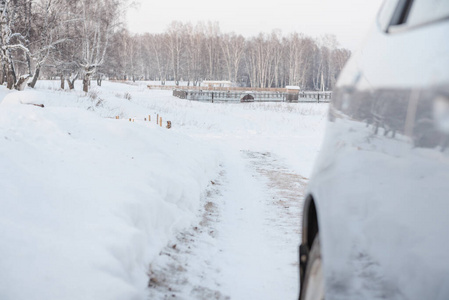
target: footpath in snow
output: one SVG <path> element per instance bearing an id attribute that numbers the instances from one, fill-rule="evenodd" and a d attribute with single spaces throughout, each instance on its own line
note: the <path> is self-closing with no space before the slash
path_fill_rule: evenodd
<path id="1" fill-rule="evenodd" d="M 202 299 L 294 299 L 298 294 L 297 247 L 300 238 L 299 225 L 304 188 L 322 137 L 327 104 L 216 104 L 191 102 L 174 98 L 169 91 L 148 90 L 144 85 L 104 82 L 103 87 L 95 87 L 88 93 L 58 90 L 58 82 L 40 82 L 36 91 L 12 92 L 0 86 L 0 205 L 0 237 L 3 242 L 0 248 L 0 299 Z M 170 130 L 155 124 L 156 114 L 173 123 Z M 44 104 L 44 109 L 32 104 Z"/>
<path id="2" fill-rule="evenodd" d="M 298 294 L 298 276 L 297 253 L 295 245 L 299 244 L 300 215 L 305 184 L 305 178 L 292 172 L 275 156 L 267 152 L 242 151 L 229 156 L 225 165 L 227 171 L 221 173 L 219 178 L 214 181 L 203 200 L 200 221 L 181 233 L 160 253 L 160 257 L 152 263 L 150 277 L 151 296 L 155 299 L 167 299 L 171 297 L 179 299 L 294 299 Z"/>

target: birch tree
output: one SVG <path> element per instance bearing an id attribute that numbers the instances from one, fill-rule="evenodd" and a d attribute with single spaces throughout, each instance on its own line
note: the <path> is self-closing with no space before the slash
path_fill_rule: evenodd
<path id="1" fill-rule="evenodd" d="M 236 35 L 234 32 L 230 34 L 226 34 L 222 36 L 222 40 L 221 47 L 223 53 L 223 57 L 226 67 L 228 80 L 233 82 L 237 82 L 238 76 L 240 69 L 240 65 L 243 55 L 245 48 L 245 41 L 244 37 L 240 35 Z"/>
<path id="2" fill-rule="evenodd" d="M 61 20 L 59 12 L 62 8 L 60 2 L 52 0 L 46 0 L 35 3 L 35 11 L 33 14 L 33 22 L 32 27 L 33 36 L 31 36 L 32 40 L 29 44 L 31 54 L 32 62 L 34 66 L 34 72 L 32 72 L 32 80 L 28 85 L 33 88 L 34 88 L 40 74 L 42 68 L 50 57 L 53 52 L 56 51 L 56 46 L 68 40 L 66 37 L 58 37 L 58 24 Z"/>
<path id="3" fill-rule="evenodd" d="M 0 17 L 0 54 L 3 72 L 6 76 L 7 86 L 8 90 L 14 87 L 17 89 L 22 90 L 31 75 L 28 68 L 28 74 L 17 77 L 13 54 L 18 55 L 25 56 L 28 61 L 30 60 L 30 51 L 25 45 L 26 41 L 25 37 L 19 32 L 14 32 L 14 24 L 16 11 L 14 3 L 9 0 L 5 0 L 3 5 Z M 2 75 L 2 81 L 4 80 Z"/>
<path id="4" fill-rule="evenodd" d="M 207 51 L 206 54 L 208 65 L 207 79 L 211 80 L 216 79 L 221 79 L 217 77 L 218 71 L 218 65 L 220 54 L 220 30 L 219 26 L 217 22 L 211 22 L 209 21 L 206 26 L 206 36 L 205 47 Z"/>
<path id="5" fill-rule="evenodd" d="M 84 75 L 83 82 L 83 91 L 88 92 L 89 85 L 91 77 L 96 71 L 98 67 L 104 63 L 107 48 L 114 29 L 117 24 L 119 9 L 119 2 L 114 0 L 81 0 L 81 15 L 82 19 L 81 24 L 82 28 L 81 35 L 82 52 L 80 64 L 83 70 Z"/>
<path id="6" fill-rule="evenodd" d="M 184 51 L 185 41 L 182 36 L 184 28 L 183 23 L 175 21 L 171 23 L 167 31 L 168 34 L 166 42 L 169 51 L 171 56 L 171 66 L 172 70 L 173 78 L 175 82 L 175 85 L 179 85 L 181 68 L 183 51 Z"/>

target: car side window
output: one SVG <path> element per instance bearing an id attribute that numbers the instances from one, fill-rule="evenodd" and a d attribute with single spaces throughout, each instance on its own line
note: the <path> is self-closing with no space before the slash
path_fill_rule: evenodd
<path id="1" fill-rule="evenodd" d="M 424 24 L 426 23 L 441 20 L 439 19 L 449 18 L 449 0 L 414 0 L 407 18 L 406 22 L 408 26 L 412 26 Z"/>
<path id="2" fill-rule="evenodd" d="M 391 21 L 395 12 L 397 7 L 398 7 L 399 0 L 388 0 L 383 3 L 378 15 L 377 20 L 380 27 L 382 31 L 386 32 L 388 29 L 391 23 Z"/>
<path id="3" fill-rule="evenodd" d="M 396 32 L 438 21 L 449 18 L 449 0 L 392 0 L 384 2 L 385 12 L 381 12 L 379 15 L 379 23 L 384 24 L 382 29 L 387 32 Z M 386 27 L 385 24 L 389 24 Z"/>

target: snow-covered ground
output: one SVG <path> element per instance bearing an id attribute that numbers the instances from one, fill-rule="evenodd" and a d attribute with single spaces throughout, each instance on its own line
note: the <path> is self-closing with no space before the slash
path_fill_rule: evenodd
<path id="1" fill-rule="evenodd" d="M 75 91 L 59 90 L 59 81 L 40 81 L 36 90 L 27 89 L 23 92 L 9 91 L 0 85 L 0 240 L 0 299 L 158 299 L 175 296 L 180 299 L 294 299 L 298 292 L 297 252 L 302 195 L 322 138 L 327 108 L 326 104 L 288 104 L 284 103 L 246 104 L 219 104 L 191 102 L 173 97 L 170 91 L 149 90 L 144 83 L 122 83 L 104 82 L 102 87 L 93 86 L 87 96 L 77 85 Z M 162 116 L 164 127 L 156 124 L 156 115 Z M 172 121 L 172 129 L 165 129 L 166 121 Z M 43 108 L 31 104 L 44 104 Z"/>

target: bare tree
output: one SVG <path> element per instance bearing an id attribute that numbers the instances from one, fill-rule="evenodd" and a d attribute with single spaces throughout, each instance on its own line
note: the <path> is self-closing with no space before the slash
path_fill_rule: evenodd
<path id="1" fill-rule="evenodd" d="M 9 0 L 5 0 L 2 9 L 0 16 L 0 54 L 2 65 L 3 73 L 6 74 L 7 82 L 7 88 L 11 90 L 14 86 L 17 89 L 22 90 L 31 75 L 30 73 L 17 77 L 13 54 L 24 56 L 29 62 L 30 53 L 29 49 L 25 46 L 26 40 L 22 34 L 18 32 L 14 32 L 14 23 L 16 11 L 15 10 L 15 5 Z"/>
<path id="2" fill-rule="evenodd" d="M 114 29 L 117 24 L 119 8 L 119 2 L 114 0 L 81 0 L 81 5 L 82 29 L 81 33 L 82 53 L 80 64 L 83 69 L 84 76 L 83 81 L 83 91 L 88 92 L 89 85 L 91 76 L 95 73 L 96 69 L 104 63 L 107 48 Z"/>
<path id="3" fill-rule="evenodd" d="M 59 11 L 61 9 L 60 2 L 52 0 L 44 0 L 35 4 L 35 11 L 33 15 L 33 28 L 31 29 L 34 33 L 33 40 L 29 45 L 31 52 L 31 56 L 34 66 L 34 70 L 32 80 L 28 85 L 33 88 L 34 88 L 39 76 L 41 69 L 47 61 L 50 56 L 56 49 L 55 46 L 68 40 L 65 36 L 58 39 L 58 22 L 60 22 Z"/>
<path id="4" fill-rule="evenodd" d="M 207 78 L 210 79 L 219 79 L 217 75 L 218 73 L 218 66 L 220 51 L 219 52 L 220 44 L 220 30 L 218 22 L 213 22 L 209 21 L 205 27 L 206 31 L 206 38 L 205 45 L 207 50 L 206 55 L 208 63 L 208 67 Z"/>
<path id="5" fill-rule="evenodd" d="M 155 65 L 157 69 L 156 73 L 160 82 L 161 80 L 161 85 L 165 85 L 170 67 L 170 57 L 168 49 L 168 38 L 169 38 L 167 34 L 157 34 L 155 35 L 150 35 L 147 41 L 150 45 L 149 46 L 151 50 L 152 55 L 155 61 Z"/>
<path id="6" fill-rule="evenodd" d="M 166 41 L 167 46 L 171 56 L 171 67 L 174 81 L 176 85 L 179 85 L 182 61 L 182 57 L 184 49 L 185 43 L 185 39 L 183 39 L 183 35 L 184 27 L 182 23 L 174 21 L 169 26 L 167 31 L 168 37 Z"/>
<path id="7" fill-rule="evenodd" d="M 244 37 L 240 35 L 236 35 L 234 32 L 230 34 L 224 34 L 222 37 L 222 41 L 221 46 L 226 67 L 227 70 L 228 80 L 235 82 L 237 82 L 240 65 L 241 60 L 245 49 L 245 41 Z"/>

